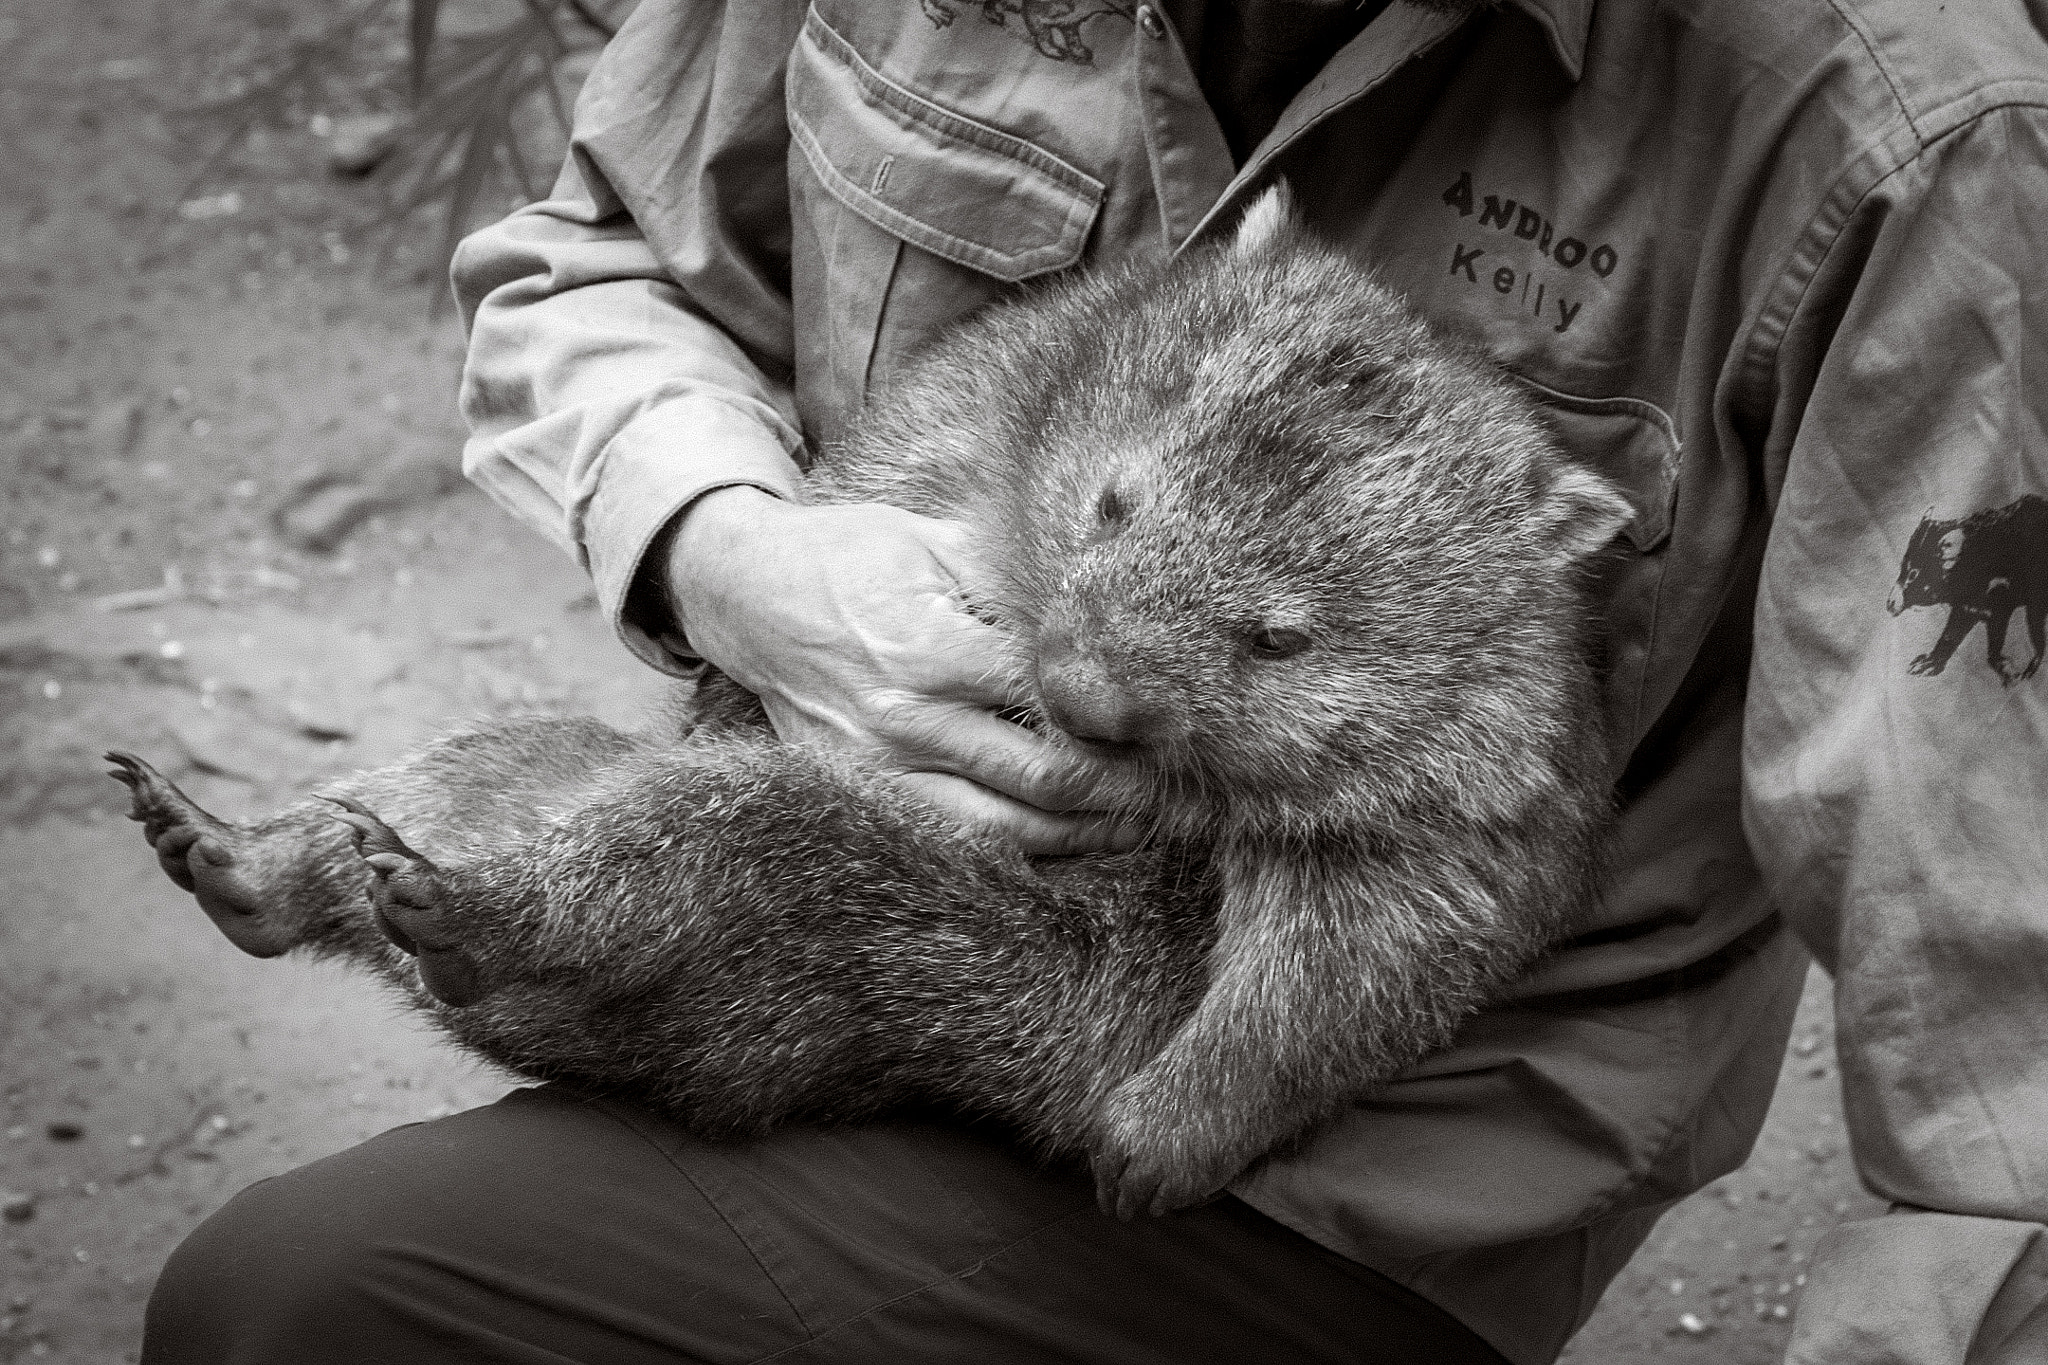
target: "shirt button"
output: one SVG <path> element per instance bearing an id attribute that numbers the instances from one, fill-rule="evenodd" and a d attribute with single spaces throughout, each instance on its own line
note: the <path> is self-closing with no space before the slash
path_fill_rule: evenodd
<path id="1" fill-rule="evenodd" d="M 1136 23 L 1146 36 L 1155 40 L 1164 39 L 1166 32 L 1166 27 L 1159 14 L 1150 6 L 1140 6 L 1136 14 Z"/>

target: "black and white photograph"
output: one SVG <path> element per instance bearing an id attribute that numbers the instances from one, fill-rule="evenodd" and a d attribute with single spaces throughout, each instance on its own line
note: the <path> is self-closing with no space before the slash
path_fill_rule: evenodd
<path id="1" fill-rule="evenodd" d="M 2017 0 L 4 0 L 0 35 L 0 1361 L 104 1365 L 796 1365 L 2045 1365 L 2048 1309 L 2048 8 Z"/>

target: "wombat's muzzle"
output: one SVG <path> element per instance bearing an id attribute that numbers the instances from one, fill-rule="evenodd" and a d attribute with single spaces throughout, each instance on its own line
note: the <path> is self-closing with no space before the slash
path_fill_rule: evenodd
<path id="1" fill-rule="evenodd" d="M 1115 749 L 1139 748 L 1152 738 L 1161 713 L 1099 656 L 1078 646 L 1071 634 L 1055 630 L 1040 638 L 1036 667 L 1041 706 L 1049 719 L 1061 730 L 1084 745 Z"/>

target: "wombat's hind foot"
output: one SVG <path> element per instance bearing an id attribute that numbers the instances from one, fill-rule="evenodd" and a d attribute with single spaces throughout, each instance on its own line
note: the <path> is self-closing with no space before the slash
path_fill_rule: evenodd
<path id="1" fill-rule="evenodd" d="M 183 889 L 193 894 L 206 914 L 232 943 L 250 955 L 266 958 L 282 954 L 299 942 L 299 922 L 268 883 L 265 860 L 257 855 L 256 836 L 207 813 L 146 762 L 130 754 L 112 750 L 104 756 L 113 765 L 108 774 L 128 786 L 133 804 L 128 817 L 144 824 L 144 833 L 166 874 Z"/>
<path id="2" fill-rule="evenodd" d="M 462 946 L 446 911 L 447 887 L 440 868 L 408 845 L 389 826 L 360 803 L 345 797 L 325 796 L 340 809 L 334 817 L 350 828 L 356 849 L 375 876 L 370 891 L 378 927 L 392 943 L 416 958 L 422 985 L 441 1002 L 458 1007 L 474 1003 L 489 992 L 474 956 Z"/>

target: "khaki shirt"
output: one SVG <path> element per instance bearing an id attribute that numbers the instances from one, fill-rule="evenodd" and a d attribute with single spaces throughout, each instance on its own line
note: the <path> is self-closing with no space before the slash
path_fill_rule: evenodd
<path id="1" fill-rule="evenodd" d="M 645 0 L 592 73 L 556 194 L 465 242 L 455 276 L 474 333 L 465 385 L 471 477 L 586 564 L 630 648 L 659 668 L 687 667 L 620 615 L 649 539 L 699 493 L 736 482 L 788 493 L 803 462 L 938 329 L 1039 275 L 1098 262 L 1162 259 L 1284 174 L 1320 230 L 1372 262 L 1429 315 L 1476 338 L 1530 388 L 1564 442 L 1622 486 L 1636 511 L 1604 593 L 1620 816 L 1614 888 L 1587 929 L 1438 1055 L 1234 1191 L 1270 1215 L 1426 1294 L 1522 1363 L 1551 1359 L 1665 1207 L 1745 1159 L 1768 1103 L 1806 958 L 1786 924 L 1836 977 L 1846 1107 L 1860 1173 L 1895 1211 L 1833 1232 L 1818 1249 L 1791 1354 L 1803 1362 L 2048 1360 L 2048 671 L 2032 675 L 2048 588 L 2048 376 L 2048 45 L 2019 0 L 1606 0 L 1523 0 L 1467 21 L 1397 4 L 1335 55 L 1237 170 L 1169 23 L 1151 6 L 931 0 L 709 3 Z"/>

